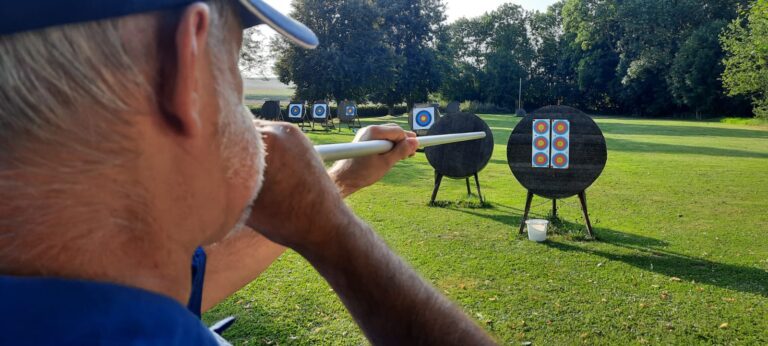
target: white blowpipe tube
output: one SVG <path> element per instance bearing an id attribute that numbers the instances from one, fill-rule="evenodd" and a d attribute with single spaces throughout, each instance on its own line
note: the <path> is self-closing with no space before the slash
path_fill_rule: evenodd
<path id="1" fill-rule="evenodd" d="M 335 161 L 373 155 L 386 153 L 393 149 L 394 143 L 386 140 L 375 140 L 369 141 L 350 143 L 323 145 L 316 145 L 315 149 L 324 161 Z M 422 148 L 433 146 L 475 140 L 486 138 L 486 132 L 472 132 L 470 133 L 465 133 L 441 135 L 418 137 L 419 147 Z"/>

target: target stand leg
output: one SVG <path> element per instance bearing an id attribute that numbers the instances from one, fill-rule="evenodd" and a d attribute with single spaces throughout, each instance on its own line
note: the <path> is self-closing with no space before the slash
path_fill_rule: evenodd
<path id="1" fill-rule="evenodd" d="M 553 199 L 552 202 L 553 209 L 552 210 L 552 217 L 553 219 L 557 219 L 558 218 L 557 213 L 557 199 Z"/>
<path id="2" fill-rule="evenodd" d="M 471 193 L 470 180 L 468 176 L 466 179 L 466 184 L 468 196 L 471 196 L 472 192 Z"/>
<path id="3" fill-rule="evenodd" d="M 533 198 L 534 194 L 530 191 L 528 191 L 526 199 L 526 202 L 524 211 L 521 223 L 519 230 L 519 234 L 523 234 L 528 216 L 530 211 Z"/>
<path id="4" fill-rule="evenodd" d="M 432 195 L 430 205 L 434 205 L 443 177 L 443 175 L 436 172 L 435 175 L 435 182 L 434 189 Z"/>
<path id="5" fill-rule="evenodd" d="M 582 191 L 582 192 L 578 194 L 579 199 L 581 203 L 583 213 L 586 224 L 589 237 L 593 239 L 596 239 L 591 222 L 589 218 L 585 191 Z"/>
<path id="6" fill-rule="evenodd" d="M 478 193 L 478 194 L 481 204 L 484 204 L 485 202 L 485 201 L 481 192 L 480 184 L 479 181 L 479 177 L 477 173 L 474 176 Z"/>

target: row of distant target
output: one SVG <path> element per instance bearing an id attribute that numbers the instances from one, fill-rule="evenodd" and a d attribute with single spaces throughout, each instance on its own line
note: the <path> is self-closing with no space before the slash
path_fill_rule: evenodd
<path id="1" fill-rule="evenodd" d="M 329 108 L 327 103 L 317 103 L 312 106 L 312 117 L 316 119 L 326 119 L 329 113 Z M 289 104 L 289 118 L 294 119 L 302 119 L 304 115 L 304 104 Z M 357 106 L 349 104 L 344 107 L 344 114 L 348 117 L 353 117 L 357 116 Z"/>

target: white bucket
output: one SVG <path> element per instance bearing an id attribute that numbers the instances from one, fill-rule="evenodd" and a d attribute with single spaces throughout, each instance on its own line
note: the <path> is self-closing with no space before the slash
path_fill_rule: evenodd
<path id="1" fill-rule="evenodd" d="M 545 220 L 538 219 L 526 220 L 527 229 L 529 240 L 539 242 L 543 242 L 547 240 L 547 233 L 549 221 Z"/>

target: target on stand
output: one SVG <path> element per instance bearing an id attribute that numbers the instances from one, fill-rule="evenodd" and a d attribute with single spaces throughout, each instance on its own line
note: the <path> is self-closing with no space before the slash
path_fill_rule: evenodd
<path id="1" fill-rule="evenodd" d="M 435 121 L 434 112 L 435 114 L 434 108 L 415 108 L 413 111 L 414 120 L 413 118 L 413 130 L 428 130 L 434 125 Z"/>
<path id="2" fill-rule="evenodd" d="M 325 119 L 327 116 L 327 104 L 318 104 L 314 105 L 314 113 L 313 117 L 317 119 Z"/>
<path id="3" fill-rule="evenodd" d="M 289 117 L 292 118 L 297 119 L 302 117 L 303 113 L 303 105 L 296 104 L 292 104 L 289 108 Z"/>
<path id="4" fill-rule="evenodd" d="M 354 106 L 347 106 L 345 112 L 346 115 L 350 117 L 354 117 L 356 114 L 356 107 Z"/>

